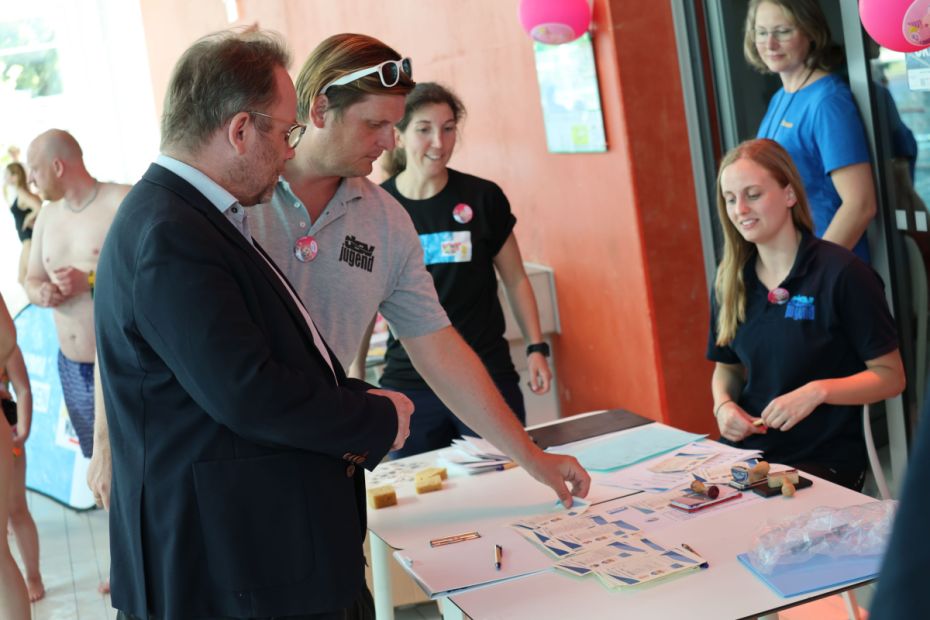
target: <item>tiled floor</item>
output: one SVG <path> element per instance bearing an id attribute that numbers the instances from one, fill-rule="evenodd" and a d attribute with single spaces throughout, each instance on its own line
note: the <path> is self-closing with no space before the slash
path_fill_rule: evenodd
<path id="1" fill-rule="evenodd" d="M 109 596 L 99 594 L 97 588 L 101 579 L 109 574 L 109 539 L 106 513 L 100 510 L 78 513 L 40 495 L 28 492 L 28 502 L 39 531 L 40 547 L 40 565 L 46 590 L 46 597 L 33 605 L 32 620 L 97 620 L 114 618 L 115 614 L 111 608 Z M 11 539 L 11 547 L 19 562 L 15 545 Z"/>
<path id="2" fill-rule="evenodd" d="M 100 580 L 109 574 L 109 543 L 107 515 L 101 510 L 78 513 L 36 493 L 28 492 L 28 502 L 39 531 L 40 545 L 40 563 L 47 596 L 32 606 L 32 620 L 108 620 L 116 617 L 109 596 L 99 594 L 97 588 Z M 429 602 L 396 608 L 395 620 L 437 620 L 441 618 L 436 603 Z M 12 539 L 10 544 L 17 562 L 21 562 Z"/>

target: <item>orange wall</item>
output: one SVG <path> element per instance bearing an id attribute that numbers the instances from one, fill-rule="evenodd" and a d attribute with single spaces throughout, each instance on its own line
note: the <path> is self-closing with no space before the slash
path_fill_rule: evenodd
<path id="1" fill-rule="evenodd" d="M 547 153 L 531 43 L 517 20 L 518 0 L 339 0 L 239 0 L 242 20 L 284 33 L 294 53 L 294 73 L 317 42 L 334 32 L 355 31 L 377 36 L 414 60 L 415 79 L 440 81 L 453 88 L 465 102 L 469 113 L 452 166 L 497 181 L 507 193 L 518 219 L 516 231 L 525 259 L 554 267 L 563 332 L 556 341 L 555 352 L 563 412 L 568 415 L 598 408 L 621 407 L 692 430 L 711 431 L 709 365 L 703 358 L 708 315 L 695 201 L 669 2 L 631 2 L 624 0 L 594 1 L 595 48 L 609 149 L 605 154 L 560 155 Z M 175 59 L 198 36 L 227 26 L 220 1 L 141 0 L 156 96 L 161 99 Z"/>

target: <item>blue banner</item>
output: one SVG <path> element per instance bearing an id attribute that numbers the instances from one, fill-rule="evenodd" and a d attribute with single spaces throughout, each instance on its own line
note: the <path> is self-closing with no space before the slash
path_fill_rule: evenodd
<path id="1" fill-rule="evenodd" d="M 28 459 L 26 485 L 28 489 L 41 493 L 75 509 L 88 509 L 94 506 L 93 497 L 86 483 L 86 472 L 89 461 L 81 453 L 77 437 L 71 425 L 62 394 L 57 365 L 59 345 L 51 309 L 28 305 L 15 318 L 18 343 L 24 357 L 33 393 L 33 418 L 30 435 L 26 444 Z"/>

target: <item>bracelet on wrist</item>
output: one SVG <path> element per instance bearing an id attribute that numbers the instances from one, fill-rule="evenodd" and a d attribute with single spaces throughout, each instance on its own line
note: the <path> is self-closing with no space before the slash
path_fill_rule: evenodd
<path id="1" fill-rule="evenodd" d="M 719 412 L 726 404 L 734 402 L 733 399 L 726 399 L 717 406 L 714 411 L 714 414 L 715 420 L 718 416 Z"/>
<path id="2" fill-rule="evenodd" d="M 526 355 L 528 356 L 533 353 L 541 353 L 543 356 L 548 358 L 550 355 L 550 348 L 547 342 L 543 342 L 530 344 L 526 348 Z"/>

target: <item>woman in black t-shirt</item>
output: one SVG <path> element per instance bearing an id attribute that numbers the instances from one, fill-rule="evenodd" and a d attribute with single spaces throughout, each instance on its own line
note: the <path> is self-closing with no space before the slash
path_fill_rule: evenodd
<path id="1" fill-rule="evenodd" d="M 419 83 L 407 97 L 404 117 L 394 130 L 398 146 L 389 163 L 391 178 L 382 185 L 409 212 L 420 239 L 427 268 L 433 277 L 439 298 L 453 325 L 481 359 L 511 409 L 525 422 L 523 398 L 504 334 L 504 318 L 497 292 L 496 267 L 527 345 L 527 361 L 531 390 L 538 395 L 549 391 L 551 375 L 547 360 L 548 346 L 543 342 L 535 299 L 513 231 L 515 220 L 502 189 L 492 182 L 447 168 L 456 143 L 458 125 L 466 111 L 458 98 L 446 88 L 436 83 Z M 404 392 L 415 404 L 416 414 L 411 421 L 411 434 L 402 450 L 394 455 L 404 456 L 447 446 L 459 434 L 475 434 L 449 411 L 415 370 L 400 342 L 390 337 L 381 385 Z"/>
<path id="2" fill-rule="evenodd" d="M 905 380 L 895 327 L 886 303 L 880 278 L 871 268 L 844 247 L 814 237 L 809 207 L 801 178 L 786 150 L 770 139 L 744 141 L 723 158 L 717 182 L 717 208 L 725 238 L 724 255 L 717 272 L 707 357 L 716 362 L 712 383 L 715 416 L 724 442 L 762 451 L 768 460 L 787 464 L 858 490 L 863 483 L 866 460 L 861 421 L 861 405 L 889 398 L 903 391 Z"/>
<path id="3" fill-rule="evenodd" d="M 31 246 L 31 239 L 35 220 L 41 204 L 41 200 L 29 191 L 24 167 L 19 162 L 11 162 L 6 168 L 4 178 L 4 186 L 5 196 L 9 191 L 10 208 L 22 247 L 19 264 L 18 278 L 19 284 L 24 283 L 28 258 Z"/>

